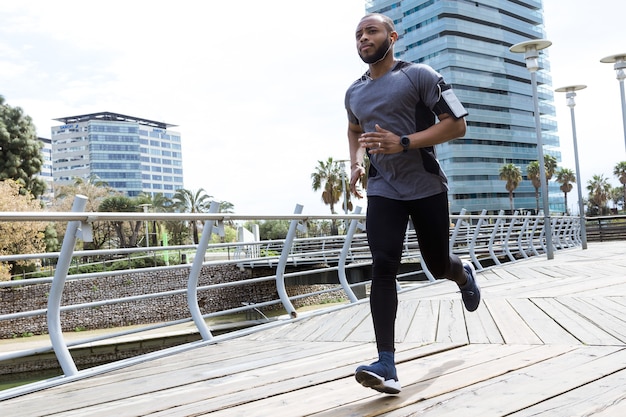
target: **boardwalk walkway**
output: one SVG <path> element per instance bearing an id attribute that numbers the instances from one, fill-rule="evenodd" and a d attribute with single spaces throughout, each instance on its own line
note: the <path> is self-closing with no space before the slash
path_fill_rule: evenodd
<path id="1" fill-rule="evenodd" d="M 591 243 L 588 250 L 574 249 L 556 252 L 554 261 L 541 257 L 492 268 L 479 273 L 484 302 L 474 314 L 465 312 L 454 284 L 445 282 L 415 284 L 415 289 L 401 293 L 397 327 L 397 359 L 402 392 L 396 396 L 384 395 L 357 385 L 352 374 L 357 365 L 374 360 L 375 350 L 367 302 L 362 302 L 190 350 L 186 352 L 0 402 L 1 416 L 239 416 L 466 416 L 626 416 L 626 242 Z"/>

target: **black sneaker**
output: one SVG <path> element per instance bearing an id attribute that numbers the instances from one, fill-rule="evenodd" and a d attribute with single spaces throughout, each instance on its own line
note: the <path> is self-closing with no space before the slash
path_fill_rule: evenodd
<path id="1" fill-rule="evenodd" d="M 356 379 L 362 386 L 367 387 L 386 394 L 398 394 L 401 390 L 401 386 L 398 379 L 392 352 L 379 352 L 379 360 L 369 365 L 362 365 L 357 368 L 355 374 Z"/>
<path id="2" fill-rule="evenodd" d="M 462 295 L 462 299 L 466 309 L 471 312 L 475 311 L 478 307 L 480 303 L 481 296 L 480 289 L 476 280 L 476 273 L 474 267 L 472 263 L 466 262 L 463 266 L 466 273 L 467 279 L 467 283 L 462 287 L 460 287 L 460 291 Z"/>

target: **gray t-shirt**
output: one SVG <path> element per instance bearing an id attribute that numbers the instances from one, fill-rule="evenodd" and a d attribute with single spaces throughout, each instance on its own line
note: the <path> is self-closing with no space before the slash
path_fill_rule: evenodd
<path id="1" fill-rule="evenodd" d="M 441 97 L 442 86 L 449 88 L 444 82 L 442 76 L 429 66 L 398 61 L 390 72 L 374 80 L 365 75 L 353 83 L 346 92 L 345 101 L 349 122 L 360 125 L 364 132 L 375 131 L 375 124 L 400 136 L 423 130 L 435 124 L 435 108 Z M 370 169 L 368 175 L 367 195 L 384 197 L 399 200 L 411 200 L 425 198 L 448 190 L 446 177 L 436 160 L 431 147 L 392 154 L 370 154 Z"/>

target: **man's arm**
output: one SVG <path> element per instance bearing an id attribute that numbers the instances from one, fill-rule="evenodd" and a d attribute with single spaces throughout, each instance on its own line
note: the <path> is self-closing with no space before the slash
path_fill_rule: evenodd
<path id="1" fill-rule="evenodd" d="M 356 187 L 359 180 L 365 173 L 364 165 L 363 161 L 364 161 L 365 148 L 358 142 L 363 132 L 362 128 L 358 125 L 349 122 L 347 135 L 348 135 L 351 174 L 350 185 L 350 189 L 353 194 L 361 199 L 362 195 L 361 192 Z"/>
<path id="2" fill-rule="evenodd" d="M 419 132 L 407 133 L 409 132 L 391 132 L 377 125 L 376 126 L 376 131 L 362 134 L 358 140 L 361 147 L 366 148 L 370 148 L 370 153 L 374 154 L 379 153 L 393 153 L 402 152 L 403 148 L 400 142 L 400 138 L 403 134 L 409 137 L 410 141 L 410 149 L 422 148 L 436 145 L 457 138 L 464 136 L 466 131 L 466 124 L 464 118 L 456 119 L 445 112 L 437 116 L 440 121 L 427 129 Z"/>

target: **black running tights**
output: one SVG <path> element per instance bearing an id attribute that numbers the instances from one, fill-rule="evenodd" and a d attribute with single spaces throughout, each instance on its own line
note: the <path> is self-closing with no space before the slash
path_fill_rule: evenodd
<path id="1" fill-rule="evenodd" d="M 416 232 L 422 259 L 435 278 L 446 278 L 462 285 L 466 279 L 461 260 L 449 252 L 449 229 L 450 225 L 447 196 L 445 192 L 437 195 L 417 200 L 403 201 L 374 196 L 368 198 L 366 225 L 367 237 L 373 260 L 370 305 L 378 351 L 394 351 L 395 321 L 398 302 L 396 284 L 396 278 L 401 258 L 405 234 L 409 218 L 411 218 Z"/>

